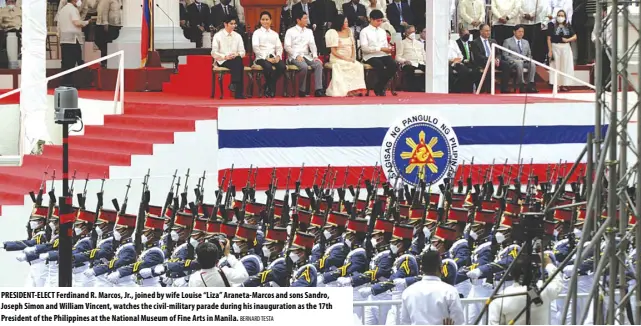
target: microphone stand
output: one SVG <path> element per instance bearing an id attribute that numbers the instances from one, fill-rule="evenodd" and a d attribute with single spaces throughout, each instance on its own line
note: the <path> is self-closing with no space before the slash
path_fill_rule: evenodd
<path id="1" fill-rule="evenodd" d="M 160 7 L 158 3 L 156 3 L 156 7 L 169 19 L 172 24 L 172 49 L 175 49 L 175 29 L 176 25 L 172 18 Z"/>

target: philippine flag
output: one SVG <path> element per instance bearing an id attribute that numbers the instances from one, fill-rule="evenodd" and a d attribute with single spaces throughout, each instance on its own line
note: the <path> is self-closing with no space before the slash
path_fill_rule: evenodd
<path id="1" fill-rule="evenodd" d="M 152 35 L 153 31 L 153 0 L 142 0 L 142 17 L 141 40 L 141 68 L 146 66 L 148 51 L 152 50 L 151 49 L 153 37 Z"/>
<path id="2" fill-rule="evenodd" d="M 290 173 L 290 190 L 298 178 L 303 165 L 301 181 L 303 187 L 321 183 L 321 179 L 329 164 L 331 172 L 327 184 L 337 187 L 356 184 L 362 172 L 364 181 L 380 173 L 384 182 L 384 175 L 401 175 L 406 182 L 413 183 L 421 173 L 429 179 L 451 177 L 472 176 L 474 182 L 482 182 L 491 170 L 492 178 L 496 183 L 499 175 L 515 179 L 521 167 L 520 181 L 524 184 L 531 173 L 542 181 L 563 176 L 576 160 L 586 144 L 587 134 L 595 130 L 592 103 L 529 103 L 524 111 L 524 104 L 478 104 L 370 105 L 236 107 L 220 107 L 219 112 L 219 153 L 218 159 L 219 179 L 234 165 L 233 178 L 235 184 L 246 184 L 250 166 L 254 168 L 257 189 L 267 189 L 274 166 L 279 189 L 285 189 L 288 173 Z M 576 178 L 582 170 L 581 166 L 572 178 Z M 604 126 L 603 135 L 608 127 Z"/>

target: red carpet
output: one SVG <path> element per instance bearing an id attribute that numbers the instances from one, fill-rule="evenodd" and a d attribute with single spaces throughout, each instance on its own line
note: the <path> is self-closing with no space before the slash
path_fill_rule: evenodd
<path id="1" fill-rule="evenodd" d="M 217 108 L 213 106 L 206 107 L 194 105 L 189 107 L 177 104 L 147 104 L 140 101 L 127 101 L 123 115 L 105 117 L 103 126 L 85 126 L 85 134 L 81 136 L 71 136 L 70 141 L 70 155 L 69 172 L 77 171 L 77 178 L 84 179 L 88 172 L 91 179 L 99 179 L 104 176 L 109 177 L 109 166 L 128 166 L 131 162 L 131 155 L 153 155 L 153 144 L 171 144 L 174 140 L 174 132 L 195 131 L 195 121 L 217 119 Z M 50 170 L 56 169 L 57 178 L 61 178 L 62 168 L 62 147 L 46 145 L 42 156 L 25 155 L 22 167 L 0 167 L 0 206 L 5 205 L 23 205 L 24 195 L 31 191 L 36 191 L 39 186 L 45 169 L 48 165 Z M 81 92 L 81 97 L 99 99 L 113 99 L 113 92 Z M 160 93 L 146 93 L 138 99 L 145 98 L 152 103 L 151 98 L 162 97 Z"/>

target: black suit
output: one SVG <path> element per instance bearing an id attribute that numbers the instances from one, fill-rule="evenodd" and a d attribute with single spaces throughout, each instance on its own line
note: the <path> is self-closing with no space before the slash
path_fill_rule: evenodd
<path id="1" fill-rule="evenodd" d="M 471 62 L 471 42 L 468 42 L 468 47 L 469 55 L 466 53 L 464 45 L 462 40 L 460 38 L 456 40 L 456 42 L 463 56 L 464 61 Z"/>
<path id="2" fill-rule="evenodd" d="M 387 5 L 386 14 L 388 19 L 390 23 L 398 33 L 404 33 L 404 28 L 401 24 L 401 14 L 398 9 L 398 6 L 396 2 L 393 2 Z M 403 21 L 409 25 L 413 25 L 414 21 L 413 14 L 411 9 L 409 5 L 405 2 L 401 2 L 402 14 Z"/>
<path id="3" fill-rule="evenodd" d="M 325 39 L 325 34 L 329 28 L 327 27 L 327 23 L 332 23 L 337 13 L 336 6 L 334 2 L 330 0 L 317 0 L 310 4 L 312 4 L 311 8 L 312 22 L 317 25 L 316 29 L 313 31 L 319 54 L 320 55 L 324 55 L 330 53 L 326 46 Z"/>
<path id="4" fill-rule="evenodd" d="M 291 12 L 292 10 L 292 22 L 291 26 L 296 25 L 296 17 L 302 12 L 303 12 L 302 2 L 300 2 L 292 6 Z M 311 27 L 312 24 L 316 24 L 318 22 L 313 21 L 314 15 L 313 9 L 314 11 L 314 9 L 311 3 L 307 3 L 308 12 L 308 28 L 312 28 Z"/>
<path id="5" fill-rule="evenodd" d="M 191 38 L 190 36 L 191 41 L 196 43 L 196 48 L 202 48 L 203 45 L 202 40 L 202 35 L 204 31 L 199 28 L 201 27 L 205 30 L 209 28 L 210 24 L 210 9 L 208 5 L 200 2 L 200 10 L 198 4 L 194 2 L 187 7 L 187 16 L 190 26 L 191 34 L 190 32 Z"/>
<path id="6" fill-rule="evenodd" d="M 479 71 L 483 71 L 489 58 L 488 58 L 482 38 L 476 38 L 471 44 L 471 49 L 472 61 L 478 72 Z M 505 93 L 508 89 L 507 86 L 509 81 L 510 71 L 509 64 L 505 60 L 501 58 L 501 54 L 498 50 L 496 53 L 496 57 L 499 61 L 499 66 L 497 67 L 501 72 L 500 78 L 501 80 L 501 93 Z M 489 91 L 491 76 L 486 75 L 486 78 L 483 87 L 483 91 Z M 495 39 L 489 39 L 488 50 L 491 51 L 491 44 L 496 44 Z"/>
<path id="7" fill-rule="evenodd" d="M 416 34 L 420 34 L 425 27 L 426 2 L 426 0 L 413 0 L 410 4 L 410 8 L 413 15 L 414 20 L 414 24 L 416 28 Z"/>
<path id="8" fill-rule="evenodd" d="M 357 6 L 357 10 L 355 12 L 352 2 L 342 4 L 343 15 L 345 15 L 348 20 L 349 27 L 357 26 L 366 27 L 369 23 L 358 18 L 359 17 L 367 17 L 366 9 L 365 6 L 359 3 Z"/>
<path id="9" fill-rule="evenodd" d="M 214 29 L 219 30 L 224 28 L 224 20 L 227 16 L 238 17 L 237 11 L 235 7 L 227 4 L 227 13 L 225 13 L 225 8 L 219 3 L 211 8 L 210 22 Z M 237 32 L 244 31 L 244 26 L 237 20 Z"/>

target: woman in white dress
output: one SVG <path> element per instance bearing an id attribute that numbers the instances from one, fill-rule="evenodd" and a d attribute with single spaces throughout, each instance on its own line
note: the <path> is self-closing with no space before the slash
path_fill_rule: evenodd
<path id="1" fill-rule="evenodd" d="M 556 17 L 556 21 L 548 23 L 548 35 L 547 40 L 549 51 L 548 56 L 550 63 L 550 67 L 558 70 L 570 76 L 574 76 L 574 65 L 572 49 L 570 43 L 576 41 L 577 37 L 572 27 L 567 21 L 566 14 L 564 10 L 559 10 Z M 559 91 L 569 91 L 568 86 L 572 85 L 572 80 L 562 75 L 558 74 L 557 80 L 554 80 L 554 75 L 551 71 L 550 84 L 553 85 L 558 82 Z"/>
<path id="2" fill-rule="evenodd" d="M 330 61 L 332 68 L 332 78 L 326 92 L 328 96 L 337 97 L 362 95 L 362 91 L 366 89 L 364 77 L 364 69 L 362 64 L 356 61 L 356 51 L 355 42 L 351 30 L 348 25 L 348 21 L 343 14 L 337 15 L 332 23 L 332 28 L 326 32 L 325 39 L 327 47 L 331 49 Z"/>

